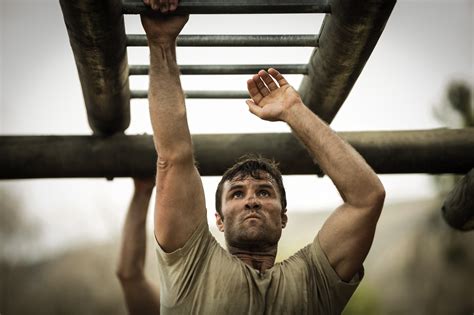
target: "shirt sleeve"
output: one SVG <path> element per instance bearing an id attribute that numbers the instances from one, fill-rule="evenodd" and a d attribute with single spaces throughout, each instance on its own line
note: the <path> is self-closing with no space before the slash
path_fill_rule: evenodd
<path id="1" fill-rule="evenodd" d="M 156 250 L 158 261 L 158 268 L 160 280 L 160 293 L 161 303 L 167 307 L 172 307 L 179 304 L 187 297 L 191 290 L 198 274 L 204 263 L 212 236 L 208 227 L 207 219 L 205 216 L 202 222 L 198 226 L 184 246 L 170 253 L 166 253 L 156 241 Z"/>
<path id="2" fill-rule="evenodd" d="M 322 249 L 319 242 L 318 236 L 316 236 L 312 244 L 307 247 L 310 251 L 315 270 L 317 280 L 316 282 L 318 286 L 317 291 L 318 293 L 319 307 L 321 314 L 340 314 L 357 288 L 364 275 L 364 271 L 363 266 L 361 269 L 351 280 L 347 282 L 341 279 L 334 269 L 330 264 L 326 255 Z"/>

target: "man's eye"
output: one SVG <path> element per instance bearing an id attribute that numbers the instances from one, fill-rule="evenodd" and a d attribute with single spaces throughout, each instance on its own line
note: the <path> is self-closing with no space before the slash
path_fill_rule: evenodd
<path id="1" fill-rule="evenodd" d="M 243 195 L 244 194 L 240 191 L 234 191 L 236 192 L 232 193 L 232 197 L 235 198 L 241 198 Z"/>
<path id="2" fill-rule="evenodd" d="M 270 196 L 269 192 L 265 190 L 261 190 L 260 192 L 259 190 L 259 196 L 263 197 L 267 197 Z"/>

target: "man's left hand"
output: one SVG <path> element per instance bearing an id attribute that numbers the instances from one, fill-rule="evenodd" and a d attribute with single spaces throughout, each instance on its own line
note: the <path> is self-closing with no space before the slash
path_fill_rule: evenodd
<path id="1" fill-rule="evenodd" d="M 271 121 L 286 121 L 290 111 L 296 105 L 303 105 L 302 101 L 299 95 L 296 91 L 276 69 L 271 68 L 267 71 L 261 70 L 249 80 L 247 82 L 247 86 L 251 99 L 246 101 L 250 111 L 255 115 L 264 120 Z"/>

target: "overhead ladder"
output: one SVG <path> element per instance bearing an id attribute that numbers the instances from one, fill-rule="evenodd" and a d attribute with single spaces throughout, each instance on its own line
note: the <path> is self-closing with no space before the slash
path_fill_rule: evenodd
<path id="1" fill-rule="evenodd" d="M 149 65 L 128 65 L 127 47 L 148 45 L 145 35 L 125 33 L 124 14 L 159 14 L 146 7 L 141 0 L 60 0 L 62 10 L 81 83 L 88 121 L 94 135 L 84 136 L 0 136 L 0 179 L 83 177 L 146 177 L 155 172 L 157 158 L 151 135 L 129 136 L 123 135 L 130 123 L 130 100 L 134 98 L 147 98 L 147 91 L 129 89 L 129 76 L 148 74 Z M 177 38 L 177 46 L 202 47 L 314 47 L 312 54 L 307 64 L 179 65 L 182 75 L 218 75 L 255 74 L 258 70 L 274 67 L 284 74 L 302 74 L 303 79 L 298 90 L 305 104 L 327 123 L 331 123 L 350 92 L 382 33 L 397 0 L 181 0 L 176 14 L 258 14 L 317 13 L 326 14 L 318 34 L 286 35 L 182 35 Z M 419 173 L 440 174 L 445 173 L 468 174 L 455 186 L 442 207 L 443 216 L 450 225 L 461 230 L 474 230 L 474 128 L 403 131 L 341 132 L 340 136 L 348 142 L 361 154 L 377 173 Z M 252 152 L 276 159 L 280 163 L 282 174 L 313 174 L 324 175 L 291 133 L 268 134 L 230 134 L 192 135 L 196 158 L 202 176 L 220 175 L 241 155 Z M 184 90 L 186 98 L 248 98 L 247 91 L 222 91 Z"/>
<path id="2" fill-rule="evenodd" d="M 129 89 L 129 76 L 147 74 L 149 65 L 129 65 L 127 59 L 127 46 L 147 46 L 145 35 L 125 33 L 124 14 L 160 14 L 150 10 L 139 0 L 86 0 L 76 1 L 60 0 L 62 10 L 81 83 L 89 124 L 94 134 L 90 136 L 0 136 L 0 151 L 1 179 L 63 177 L 138 177 L 153 174 L 156 157 L 150 136 L 127 136 L 123 134 L 130 122 L 130 98 L 147 98 L 147 91 Z M 303 79 L 299 91 L 306 105 L 328 123 L 332 121 L 355 83 L 379 38 L 395 4 L 395 0 L 285 0 L 199 0 L 181 0 L 177 13 L 202 14 L 251 14 L 314 13 L 326 14 L 320 29 L 313 34 L 293 35 L 284 34 L 270 35 L 180 35 L 177 40 L 178 46 L 206 47 L 270 47 L 297 46 L 314 47 L 313 52 L 307 64 L 179 65 L 182 74 L 197 75 L 211 74 L 216 75 L 253 74 L 263 68 L 274 67 L 286 74 L 303 74 Z M 339 133 L 352 144 L 378 173 L 467 173 L 472 167 L 474 159 L 474 129 L 468 128 L 460 130 L 434 130 Z M 257 135 L 236 134 L 193 135 L 196 157 L 202 175 L 219 175 L 240 156 L 249 152 L 261 153 L 279 160 L 284 174 L 313 174 L 320 173 L 298 141 L 289 132 Z M 185 92 L 186 98 L 248 98 L 247 92 L 235 90 L 221 91 L 191 90 Z M 67 169 L 66 165 L 75 165 L 74 170 Z M 19 151 L 19 146 L 27 149 Z"/>

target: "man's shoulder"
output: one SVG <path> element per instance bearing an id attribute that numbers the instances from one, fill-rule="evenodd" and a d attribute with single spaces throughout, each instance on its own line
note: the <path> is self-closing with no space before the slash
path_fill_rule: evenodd
<path id="1" fill-rule="evenodd" d="M 209 230 L 207 219 L 205 216 L 197 226 L 189 238 L 183 246 L 171 252 L 166 252 L 155 239 L 156 251 L 159 259 L 162 258 L 166 262 L 175 261 L 193 254 L 197 254 L 199 250 L 200 251 L 206 250 L 202 247 L 208 246 L 213 240 L 216 242 Z"/>
<path id="2" fill-rule="evenodd" d="M 294 254 L 283 260 L 278 264 L 283 265 L 290 265 L 297 262 L 306 261 L 310 260 L 314 254 L 317 249 L 315 249 L 313 244 L 307 244 L 307 245 L 295 252 Z"/>

